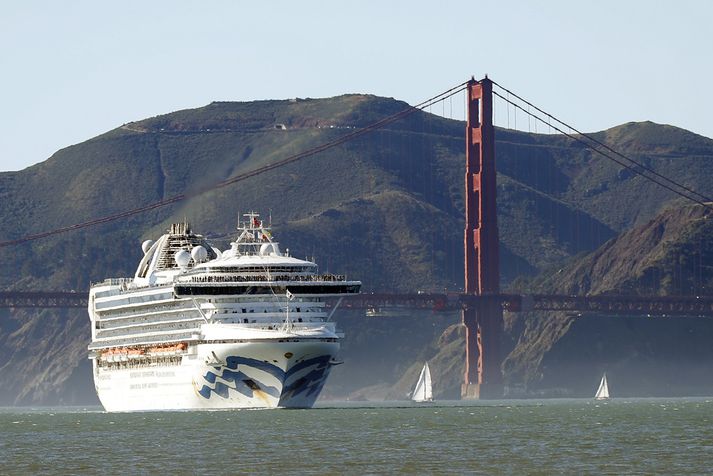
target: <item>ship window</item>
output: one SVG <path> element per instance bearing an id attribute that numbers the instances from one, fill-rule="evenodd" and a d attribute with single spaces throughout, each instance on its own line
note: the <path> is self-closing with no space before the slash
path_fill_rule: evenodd
<path id="1" fill-rule="evenodd" d="M 246 308 L 242 308 L 242 313 L 246 313 Z"/>

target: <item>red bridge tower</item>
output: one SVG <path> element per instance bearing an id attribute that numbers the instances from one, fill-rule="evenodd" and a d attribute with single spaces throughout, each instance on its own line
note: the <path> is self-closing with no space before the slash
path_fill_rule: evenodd
<path id="1" fill-rule="evenodd" d="M 486 77 L 480 81 L 472 79 L 467 83 L 468 107 L 466 130 L 465 218 L 465 293 L 486 296 L 499 294 L 499 242 L 496 209 L 496 181 L 494 131 L 492 120 L 492 82 Z M 462 321 L 466 329 L 466 353 L 465 374 L 461 394 L 463 399 L 494 398 L 503 397 L 500 343 L 503 332 L 503 320 L 502 309 L 497 299 L 486 300 L 480 304 L 462 309 Z"/>

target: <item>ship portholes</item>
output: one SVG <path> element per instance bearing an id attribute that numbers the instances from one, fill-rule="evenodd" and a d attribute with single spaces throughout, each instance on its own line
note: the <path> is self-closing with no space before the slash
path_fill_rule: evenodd
<path id="1" fill-rule="evenodd" d="M 291 352 L 286 352 L 284 355 L 285 358 L 288 359 L 292 358 L 293 357 L 293 353 Z"/>

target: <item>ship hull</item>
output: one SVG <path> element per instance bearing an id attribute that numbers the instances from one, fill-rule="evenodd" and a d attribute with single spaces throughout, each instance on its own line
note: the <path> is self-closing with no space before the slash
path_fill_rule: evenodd
<path id="1" fill-rule="evenodd" d="M 334 357 L 339 349 L 339 343 L 333 340 L 317 339 L 281 339 L 250 342 L 207 343 L 189 346 L 180 359 L 173 359 L 171 363 L 153 362 L 149 365 L 132 366 L 131 362 L 111 365 L 100 365 L 95 359 L 93 372 L 97 394 L 107 412 L 179 410 L 207 410 L 253 408 L 309 408 L 313 406 L 323 387 L 334 361 Z"/>

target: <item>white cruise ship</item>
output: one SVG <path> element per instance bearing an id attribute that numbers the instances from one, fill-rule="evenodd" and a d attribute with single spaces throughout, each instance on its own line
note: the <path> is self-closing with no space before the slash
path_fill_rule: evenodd
<path id="1" fill-rule="evenodd" d="M 229 249 L 222 252 L 212 246 L 200 235 L 194 234 L 187 223 L 172 225 L 170 231 L 155 242 L 143 242 L 143 255 L 134 278 L 108 279 L 91 287 L 88 308 L 92 332 L 89 352 L 98 396 L 106 411 L 132 411 L 242 408 L 311 407 L 319 395 L 332 366 L 338 363 L 335 359 L 341 337 L 330 319 L 339 302 L 328 310 L 323 299 L 359 292 L 361 282 L 330 274 L 319 275 L 315 262 L 297 259 L 282 251 L 256 213 L 248 213 L 238 227 L 239 236 Z"/>

